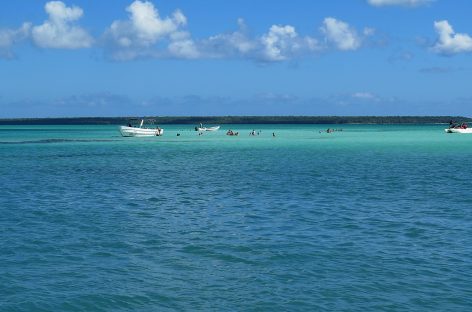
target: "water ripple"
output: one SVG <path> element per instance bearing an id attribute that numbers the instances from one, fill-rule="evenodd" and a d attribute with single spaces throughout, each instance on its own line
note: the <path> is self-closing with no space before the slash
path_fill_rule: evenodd
<path id="1" fill-rule="evenodd" d="M 0 148 L 0 184 L 2 188 L 0 199 L 0 311 L 172 311 L 178 310 L 401 311 L 468 311 L 471 305 L 472 255 L 472 223 L 470 185 L 472 147 L 465 137 L 445 139 L 434 131 L 415 134 L 410 131 L 378 131 L 365 138 L 366 131 L 338 133 L 330 139 L 305 139 L 308 135 L 300 131 L 285 139 L 281 129 L 276 140 L 242 137 L 237 140 L 218 138 L 175 140 L 140 140 L 110 139 L 117 134 L 115 129 L 108 136 L 64 139 L 38 138 L 18 138 L 7 148 Z M 409 143 L 404 143 L 399 137 L 408 137 Z"/>

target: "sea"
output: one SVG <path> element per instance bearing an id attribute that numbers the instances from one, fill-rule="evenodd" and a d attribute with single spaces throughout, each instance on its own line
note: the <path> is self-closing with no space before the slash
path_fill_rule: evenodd
<path id="1" fill-rule="evenodd" d="M 472 311 L 472 134 L 445 134 L 443 125 L 223 125 L 219 131 L 198 134 L 192 125 L 161 125 L 166 130 L 161 137 L 123 138 L 115 125 L 77 125 L 7 126 L 0 126 L 0 311 L 437 311 Z M 239 132 L 239 136 L 225 136 L 227 129 Z"/>

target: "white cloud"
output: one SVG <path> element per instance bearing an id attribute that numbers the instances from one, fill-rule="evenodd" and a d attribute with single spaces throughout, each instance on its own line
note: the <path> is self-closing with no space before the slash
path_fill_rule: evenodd
<path id="1" fill-rule="evenodd" d="M 233 32 L 224 34 L 219 34 L 211 37 L 200 42 L 201 50 L 205 52 L 205 56 L 212 58 L 238 57 L 257 60 L 257 61 L 272 62 L 288 60 L 301 55 L 322 50 L 316 39 L 308 36 L 303 37 L 299 36 L 294 27 L 290 25 L 272 25 L 267 32 L 259 36 L 250 36 L 247 27 L 241 17 L 238 21 L 239 29 Z"/>
<path id="2" fill-rule="evenodd" d="M 309 36 L 301 37 L 298 35 L 294 27 L 290 25 L 281 26 L 277 25 L 273 25 L 269 30 L 269 32 L 265 34 L 260 38 L 263 48 L 263 59 L 270 61 L 279 61 L 286 60 L 305 53 L 315 52 L 321 50 L 317 40 Z"/>
<path id="3" fill-rule="evenodd" d="M 0 29 L 0 48 L 7 48 L 11 47 L 14 43 L 24 38 L 28 35 L 29 30 L 31 26 L 29 23 L 24 23 L 20 28 L 16 29 Z"/>
<path id="4" fill-rule="evenodd" d="M 289 25 L 284 26 L 274 25 L 270 28 L 269 32 L 261 37 L 261 41 L 264 48 L 264 54 L 268 60 L 272 60 L 276 61 L 288 59 L 288 55 L 294 48 L 295 50 L 298 48 L 295 40 L 298 35 L 296 32 L 294 27 Z"/>
<path id="5" fill-rule="evenodd" d="M 272 25 L 265 34 L 257 35 L 251 35 L 242 18 L 238 19 L 238 27 L 235 31 L 217 34 L 209 37 L 197 40 L 192 39 L 191 33 L 185 29 L 187 22 L 187 18 L 180 10 L 176 10 L 171 16 L 161 17 L 156 7 L 150 1 L 135 0 L 125 10 L 130 14 L 128 19 L 114 21 L 104 34 L 106 52 L 113 58 L 117 60 L 129 60 L 141 57 L 164 58 L 210 59 L 215 58 L 240 58 L 266 62 L 284 61 L 320 52 L 323 48 L 315 37 L 307 36 L 300 36 L 293 25 Z M 373 35 L 375 30 L 371 28 L 365 28 L 359 36 L 356 30 L 344 22 L 331 18 L 325 18 L 323 30 L 328 41 L 334 44 L 339 50 L 354 50 L 360 47 L 364 38 Z"/>
<path id="6" fill-rule="evenodd" d="M 111 47 L 113 57 L 119 59 L 131 59 L 142 56 L 155 57 L 168 57 L 195 58 L 199 56 L 196 46 L 189 33 L 183 30 L 187 23 L 187 17 L 179 10 L 174 11 L 172 16 L 163 18 L 159 15 L 159 12 L 152 2 L 146 1 L 136 0 L 125 9 L 129 14 L 129 19 L 125 20 L 115 20 L 104 34 Z M 167 45 L 167 49 L 163 49 L 162 45 Z"/>
<path id="7" fill-rule="evenodd" d="M 130 15 L 129 20 L 123 21 L 114 21 L 110 28 L 110 33 L 119 43 L 126 42 L 125 46 L 132 44 L 143 46 L 149 46 L 156 43 L 161 38 L 170 35 L 178 30 L 182 26 L 186 25 L 186 18 L 181 11 L 178 10 L 174 12 L 172 17 L 161 18 L 158 11 L 151 2 L 136 0 L 131 5 L 126 8 L 126 10 Z"/>
<path id="8" fill-rule="evenodd" d="M 50 17 L 42 24 L 32 28 L 32 38 L 36 45 L 43 48 L 59 48 L 70 49 L 87 48 L 91 46 L 93 42 L 92 37 L 82 28 L 74 25 L 74 22 L 80 19 L 83 14 L 83 10 L 77 6 L 67 7 L 62 1 L 51 1 L 46 3 L 45 10 Z"/>
<path id="9" fill-rule="evenodd" d="M 344 22 L 331 17 L 326 17 L 323 22 L 323 26 L 321 28 L 322 32 L 325 34 L 327 41 L 332 43 L 340 50 L 354 50 L 358 49 L 361 45 L 362 41 L 356 30 Z M 373 29 L 367 28 L 364 32 L 367 34 L 373 34 Z"/>
<path id="10" fill-rule="evenodd" d="M 258 43 L 248 35 L 247 27 L 243 19 L 239 17 L 238 22 L 239 29 L 231 33 L 219 34 L 215 35 L 201 41 L 200 44 L 201 48 L 209 58 L 214 58 L 233 57 L 249 55 L 257 49 Z"/>
<path id="11" fill-rule="evenodd" d="M 21 27 L 17 29 L 0 29 L 0 57 L 10 58 L 13 57 L 13 52 L 12 54 L 11 48 L 14 44 L 24 39 L 29 36 L 29 32 L 31 27 L 31 23 L 24 23 Z"/>
<path id="12" fill-rule="evenodd" d="M 126 19 L 113 21 L 103 34 L 103 48 L 116 60 L 131 60 L 139 57 L 196 59 L 205 58 L 240 58 L 266 62 L 284 61 L 317 53 L 326 48 L 318 39 L 312 36 L 300 36 L 293 25 L 273 24 L 264 34 L 252 35 L 242 19 L 238 19 L 238 29 L 232 32 L 218 34 L 198 40 L 192 39 L 191 33 L 185 29 L 188 19 L 178 8 L 169 16 L 162 17 L 152 2 L 144 0 L 134 0 L 126 9 L 129 15 Z M 20 29 L 0 29 L 0 57 L 12 57 L 11 47 L 20 40 L 30 36 L 33 42 L 41 48 L 75 49 L 92 47 L 94 40 L 88 32 L 77 24 L 84 14 L 82 8 L 75 6 L 67 6 L 61 1 L 48 1 L 44 8 L 49 17 L 41 24 L 33 27 L 27 22 Z M 326 17 L 321 28 L 327 41 L 339 50 L 356 50 L 361 46 L 365 38 L 374 34 L 376 29 L 366 28 L 359 32 L 345 22 L 331 17 Z M 452 41 L 460 41 L 463 35 L 452 33 Z M 373 2 L 382 2 L 379 0 L 369 0 Z"/>
<path id="13" fill-rule="evenodd" d="M 368 92 L 356 92 L 352 94 L 352 97 L 357 99 L 368 100 L 377 100 L 378 98 L 377 96 L 372 93 Z"/>
<path id="14" fill-rule="evenodd" d="M 467 34 L 455 33 L 452 27 L 446 19 L 441 21 L 435 21 L 434 24 L 435 29 L 439 37 L 436 43 L 432 48 L 433 51 L 437 53 L 449 55 L 455 54 L 463 52 L 472 52 L 472 37 Z"/>
<path id="15" fill-rule="evenodd" d="M 200 54 L 194 42 L 190 37 L 190 34 L 186 32 L 175 32 L 170 36 L 171 40 L 168 46 L 168 50 L 171 56 L 176 57 L 192 59 L 199 58 Z"/>
<path id="16" fill-rule="evenodd" d="M 414 7 L 428 4 L 434 1 L 435 0 L 369 0 L 367 1 L 370 5 L 379 7 L 384 6 L 403 6 Z"/>
<path id="17" fill-rule="evenodd" d="M 144 2 L 136 0 L 126 9 L 130 14 L 130 19 L 114 21 L 104 36 L 109 40 L 112 56 L 116 59 L 127 60 L 139 57 L 172 58 L 228 58 L 237 57 L 255 59 L 265 61 L 280 61 L 287 60 L 304 51 L 313 51 L 319 49 L 317 40 L 310 37 L 299 37 L 294 27 L 290 25 L 272 25 L 268 32 L 260 36 L 253 37 L 249 35 L 243 19 L 238 19 L 238 29 L 234 32 L 219 34 L 201 40 L 195 41 L 191 38 L 191 34 L 183 29 L 188 21 L 181 11 L 177 10 L 171 17 L 161 18 L 157 10 L 151 2 Z"/>

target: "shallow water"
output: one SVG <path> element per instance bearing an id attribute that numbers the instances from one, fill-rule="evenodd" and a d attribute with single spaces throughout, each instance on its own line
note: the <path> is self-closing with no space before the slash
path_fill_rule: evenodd
<path id="1" fill-rule="evenodd" d="M 66 311 L 251 310 L 400 311 L 404 310 L 469 311 L 472 304 L 472 206 L 471 183 L 472 135 L 445 134 L 442 125 L 386 126 L 368 125 L 224 125 L 220 131 L 199 136 L 189 125 L 165 126 L 165 136 L 146 138 L 121 138 L 116 126 L 0 126 L 0 304 L 0 311 Z M 224 134 L 230 128 L 241 133 L 239 137 L 229 137 Z M 333 133 L 318 133 L 328 127 L 344 129 Z M 263 131 L 255 138 L 248 135 L 252 129 Z"/>

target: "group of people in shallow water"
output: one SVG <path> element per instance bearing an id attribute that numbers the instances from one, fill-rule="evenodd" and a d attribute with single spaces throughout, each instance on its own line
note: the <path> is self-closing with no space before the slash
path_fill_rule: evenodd
<path id="1" fill-rule="evenodd" d="M 343 131 L 343 129 L 335 129 L 329 128 L 325 130 L 319 130 L 319 133 L 326 132 L 326 133 L 330 133 L 339 131 Z"/>
<path id="2" fill-rule="evenodd" d="M 460 124 L 455 122 L 455 121 L 450 120 L 452 121 L 449 122 L 449 128 L 452 129 L 467 129 L 468 127 L 467 123 L 464 122 Z"/>
<path id="3" fill-rule="evenodd" d="M 226 135 L 231 136 L 238 136 L 239 134 L 239 132 L 234 132 L 230 129 L 229 129 L 226 134 Z"/>
<path id="4" fill-rule="evenodd" d="M 252 136 L 260 135 L 262 132 L 262 130 L 257 131 L 257 132 L 253 129 L 250 133 L 249 135 Z M 274 137 L 276 136 L 274 131 L 272 134 L 273 138 Z"/>
<path id="5" fill-rule="evenodd" d="M 238 136 L 239 134 L 239 132 L 234 132 L 233 130 L 229 129 L 226 133 L 226 135 L 231 136 Z M 259 135 L 262 133 L 262 130 L 257 131 L 257 132 L 253 129 L 249 134 L 250 136 L 254 136 Z M 273 137 L 275 137 L 275 133 L 272 133 Z"/>
<path id="6" fill-rule="evenodd" d="M 229 129 L 226 133 L 226 135 L 231 136 L 238 136 L 239 134 L 239 132 L 234 132 L 233 130 Z M 259 135 L 262 133 L 262 130 L 257 131 L 257 132 L 253 129 L 249 134 L 250 136 L 254 136 Z M 276 136 L 274 131 L 272 134 L 273 138 L 274 137 Z"/>
<path id="7" fill-rule="evenodd" d="M 339 129 L 329 128 L 325 130 L 319 130 L 319 133 L 325 133 L 323 132 L 329 133 L 338 132 L 342 132 L 343 130 L 344 129 Z M 451 121 L 450 126 L 450 128 L 457 127 L 455 128 L 461 127 L 459 128 L 465 129 L 467 128 L 467 124 L 463 123 L 459 126 Z M 231 136 L 239 136 L 239 132 L 236 132 L 231 129 L 229 129 L 226 133 L 226 135 Z M 257 132 L 253 129 L 254 130 L 250 131 L 249 136 L 257 136 L 261 134 L 263 130 L 258 130 Z M 272 136 L 272 137 L 276 137 L 275 131 L 274 133 L 273 131 Z M 203 132 L 199 132 L 198 135 L 203 135 Z M 177 137 L 178 136 L 182 135 L 179 133 L 177 133 Z"/>

